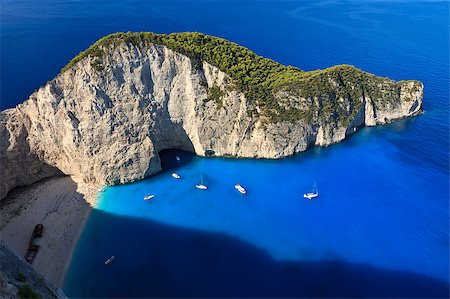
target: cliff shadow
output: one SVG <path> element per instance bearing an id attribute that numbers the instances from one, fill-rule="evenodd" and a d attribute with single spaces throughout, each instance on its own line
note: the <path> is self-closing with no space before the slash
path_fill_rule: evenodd
<path id="1" fill-rule="evenodd" d="M 77 184 L 70 176 L 61 176 L 61 177 L 45 179 L 26 187 L 17 188 L 10 193 L 1 207 L 1 239 L 5 241 L 6 245 L 18 255 L 24 257 L 28 254 L 32 261 L 32 267 L 56 285 L 61 285 L 66 263 L 70 257 L 72 248 L 77 239 L 84 220 L 91 208 L 90 204 L 85 199 L 83 194 L 79 193 Z M 42 236 L 32 237 L 36 224 L 43 224 Z M 34 256 L 34 250 L 28 251 L 30 244 L 40 246 Z"/>
<path id="2" fill-rule="evenodd" d="M 186 298 L 285 297 L 343 297 L 348 298 L 363 297 L 367 298 L 380 297 L 390 298 L 395 297 L 436 298 L 448 296 L 449 288 L 448 283 L 427 276 L 405 271 L 394 271 L 361 264 L 354 264 L 342 260 L 326 261 L 275 261 L 264 251 L 233 237 L 220 233 L 202 232 L 159 223 L 151 220 L 121 216 L 97 210 L 93 210 L 69 269 L 64 286 L 65 292 L 72 297 L 166 297 Z M 116 257 L 108 266 L 103 262 L 112 255 Z"/>
<path id="3" fill-rule="evenodd" d="M 162 172 L 168 172 L 173 171 L 181 166 L 187 165 L 195 159 L 195 153 L 190 152 L 178 149 L 166 149 L 159 152 L 159 156 L 161 161 Z"/>
<path id="4" fill-rule="evenodd" d="M 8 193 L 16 188 L 29 185 L 37 182 L 42 179 L 54 176 L 62 176 L 63 174 L 57 167 L 49 165 L 40 159 L 36 154 L 31 151 L 28 141 L 28 133 L 24 128 L 22 124 L 16 124 L 11 132 L 5 125 L 4 120 L 8 116 L 0 114 L 0 159 L 1 173 L 2 177 L 0 181 L 0 201 L 7 197 Z"/>
<path id="5" fill-rule="evenodd" d="M 39 274 L 27 263 L 23 259 L 13 252 L 5 245 L 3 241 L 0 241 L 0 261 L 1 277 L 0 298 L 17 298 L 21 286 L 28 285 L 43 298 L 57 298 L 56 294 L 60 294 L 61 290 L 59 290 L 52 284 Z"/>

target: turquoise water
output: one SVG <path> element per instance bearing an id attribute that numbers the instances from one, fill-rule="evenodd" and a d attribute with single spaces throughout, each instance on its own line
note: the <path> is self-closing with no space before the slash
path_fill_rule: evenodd
<path id="1" fill-rule="evenodd" d="M 346 265 L 320 271 L 319 280 L 326 274 L 331 281 L 349 272 L 348 267 L 364 266 L 364 270 L 353 271 L 338 287 L 344 285 L 349 293 L 334 292 L 333 282 L 322 296 L 392 296 L 445 294 L 445 284 L 448 274 L 448 233 L 445 220 L 448 216 L 448 204 L 443 196 L 447 191 L 447 175 L 433 173 L 434 185 L 428 182 L 430 173 L 419 164 L 399 163 L 402 149 L 392 147 L 393 141 L 400 139 L 405 126 L 418 120 L 408 120 L 383 128 L 364 129 L 351 139 L 330 148 L 318 149 L 287 159 L 268 161 L 194 157 L 189 153 L 171 152 L 163 154 L 166 171 L 150 179 L 128 185 L 108 188 L 91 218 L 81 239 L 66 281 L 66 291 L 75 297 L 123 295 L 144 296 L 246 296 L 255 290 L 261 290 L 261 278 L 243 277 L 248 282 L 237 291 L 217 283 L 223 279 L 235 279 L 239 272 L 222 270 L 222 263 L 246 267 L 247 259 L 234 254 L 230 256 L 215 248 L 219 241 L 195 234 L 206 231 L 226 243 L 243 243 L 252 245 L 251 254 L 262 254 L 273 263 L 304 269 L 306 263 L 318 264 L 338 262 Z M 372 289 L 374 283 L 367 284 L 361 291 L 352 284 L 373 267 L 390 273 L 369 275 L 370 280 L 383 281 L 383 287 Z M 300 282 L 282 287 L 288 296 L 316 296 L 310 289 L 304 290 Z M 122 275 L 130 278 L 125 285 L 98 290 L 98 282 L 111 282 Z M 318 200 L 309 201 L 302 199 L 302 193 L 311 190 L 313 180 L 317 181 L 320 193 Z M 407 283 L 398 284 L 395 279 L 406 273 L 425 275 L 406 279 Z M 249 190 L 247 196 L 242 196 L 233 187 L 238 181 Z M 105 268 L 101 263 L 112 254 L 116 256 L 113 267 Z M 209 189 L 205 191 L 194 189 L 201 176 Z M 168 232 L 163 238 L 159 234 L 168 228 L 188 230 L 181 233 Z M 160 274 L 168 281 L 142 284 L 141 279 L 154 281 Z M 212 290 L 205 290 L 204 286 L 210 279 L 209 275 L 215 276 Z M 175 169 L 183 178 L 175 181 L 170 175 Z M 180 272 L 179 276 L 166 273 L 166 266 Z M 152 202 L 144 201 L 143 197 L 149 194 L 157 195 Z M 306 273 L 296 274 L 287 278 L 303 280 Z M 85 272 L 97 273 L 93 279 L 86 279 Z M 160 266 L 160 254 L 170 260 Z M 270 288 L 265 291 L 276 296 L 282 294 Z M 182 164 L 175 163 L 176 153 L 182 157 Z M 191 260 L 192 264 L 178 264 L 183 259 Z M 190 275 L 196 275 L 200 279 L 191 281 Z M 189 281 L 189 287 L 182 285 L 184 281 Z M 165 226 L 154 231 L 161 223 Z M 214 248 L 214 252 L 208 252 L 209 247 Z M 267 293 L 255 293 L 261 297 Z M 173 246 L 180 246 L 174 252 Z"/>
<path id="2" fill-rule="evenodd" d="M 449 268 L 449 2 L 363 1 L 165 1 L 64 1 L 46 0 L 37 5 L 32 1 L 3 1 L 1 13 L 1 108 L 11 107 L 23 100 L 35 88 L 52 78 L 69 59 L 101 36 L 114 31 L 143 30 L 160 32 L 199 31 L 223 37 L 247 46 L 259 54 L 309 71 L 346 62 L 376 74 L 396 79 L 419 79 L 425 84 L 424 115 L 380 127 L 362 129 L 346 141 L 327 148 L 317 148 L 290 158 L 278 160 L 242 160 L 195 157 L 188 153 L 167 152 L 162 155 L 165 171 L 154 177 L 132 184 L 108 188 L 89 218 L 76 249 L 64 283 L 64 290 L 71 297 L 444 297 L 448 294 Z M 301 195 L 311 189 L 316 180 L 321 196 L 315 201 L 305 201 Z M 202 175 L 209 189 L 201 192 L 194 187 Z M 238 182 L 246 187 L 249 193 L 243 197 L 233 187 Z M 170 177 L 174 168 L 183 177 L 180 181 Z M 102 263 L 113 254 L 116 259 L 107 267 Z M 142 200 L 146 194 L 156 194 L 152 202 Z M 175 163 L 175 154 L 182 155 L 182 164 Z"/>

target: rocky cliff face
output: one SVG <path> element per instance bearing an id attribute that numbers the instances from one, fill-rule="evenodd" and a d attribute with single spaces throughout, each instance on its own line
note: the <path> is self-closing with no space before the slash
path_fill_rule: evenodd
<path id="1" fill-rule="evenodd" d="M 3 242 L 0 242 L 0 298 L 10 299 L 21 298 L 29 298 L 30 294 L 30 290 L 37 296 L 41 298 L 67 299 L 67 298 L 62 290 L 56 287 L 33 269 L 26 261 L 16 255 L 5 246 Z"/>
<path id="2" fill-rule="evenodd" d="M 324 146 L 338 142 L 363 125 L 373 126 L 416 114 L 421 111 L 423 87 L 419 81 L 403 81 L 399 83 L 369 75 L 378 97 L 366 95 L 351 97 L 342 97 L 332 91 L 342 86 L 350 90 L 359 88 L 356 84 L 325 74 L 320 75 L 325 81 L 334 106 L 324 107 L 320 96 L 306 96 L 288 89 L 278 89 L 274 95 L 287 110 L 294 107 L 298 113 L 311 112 L 309 117 L 292 120 L 272 121 L 262 113 L 251 113 L 260 109 L 250 105 L 243 94 L 234 87 L 233 81 L 228 75 L 204 61 L 199 62 L 160 45 L 137 46 L 123 42 L 105 50 L 101 63 L 88 56 L 32 94 L 28 100 L 15 108 L 0 112 L 0 162 L 2 166 L 2 178 L 0 184 L 0 198 L 4 197 L 11 188 L 35 182 L 40 179 L 60 173 L 76 176 L 88 181 L 103 184 L 118 184 L 138 180 L 160 171 L 159 151 L 170 148 L 178 148 L 204 155 L 206 149 L 211 149 L 218 155 L 265 158 L 280 158 L 305 150 L 313 144 Z M 346 114 L 346 121 L 334 116 L 337 112 Z M 210 96 L 214 90 L 220 96 Z"/>

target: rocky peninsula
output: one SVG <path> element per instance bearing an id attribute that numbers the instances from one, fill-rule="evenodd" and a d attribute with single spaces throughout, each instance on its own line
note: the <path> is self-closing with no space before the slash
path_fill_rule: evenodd
<path id="1" fill-rule="evenodd" d="M 0 112 L 0 163 L 2 171 L 0 185 L 2 241 L 19 255 L 24 255 L 33 226 L 42 222 L 44 229 L 40 250 L 32 266 L 59 288 L 82 226 L 95 202 L 98 186 L 132 182 L 152 175 L 161 170 L 159 152 L 166 149 L 177 148 L 203 155 L 264 158 L 281 158 L 303 151 L 312 146 L 325 146 L 341 141 L 361 127 L 387 123 L 400 118 L 416 115 L 422 111 L 423 85 L 418 81 L 395 81 L 370 74 L 349 65 L 341 65 L 322 70 L 306 72 L 257 55 L 248 49 L 223 39 L 198 33 L 176 33 L 167 35 L 146 33 L 116 33 L 103 38 L 69 62 L 57 77 L 34 92 L 28 100 L 14 108 Z M 13 276 L 5 272 L 12 295 L 20 285 Z M 21 260 L 9 258 L 7 262 L 20 264 Z M 32 285 L 33 289 L 44 294 L 39 285 Z"/>
<path id="2" fill-rule="evenodd" d="M 2 179 L 0 183 L 0 198 L 4 198 L 12 188 L 27 185 L 58 174 L 70 175 L 86 182 L 111 185 L 136 181 L 160 171 L 159 151 L 170 148 L 177 148 L 203 155 L 209 150 L 219 156 L 266 158 L 281 158 L 303 151 L 314 145 L 325 146 L 341 141 L 361 127 L 387 123 L 393 120 L 418 114 L 422 110 L 423 86 L 419 81 L 395 81 L 370 74 L 348 65 L 341 65 L 322 70 L 307 72 L 266 59 L 241 46 L 223 39 L 198 33 L 176 33 L 167 35 L 144 32 L 140 33 L 117 33 L 104 37 L 72 60 L 57 77 L 38 89 L 24 103 L 0 113 L 0 163 L 2 167 Z"/>

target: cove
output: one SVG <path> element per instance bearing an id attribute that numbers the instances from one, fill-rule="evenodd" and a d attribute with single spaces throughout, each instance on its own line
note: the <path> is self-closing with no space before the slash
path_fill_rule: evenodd
<path id="1" fill-rule="evenodd" d="M 69 269 L 64 288 L 68 295 L 74 297 L 92 296 L 181 297 L 274 296 L 362 296 L 371 297 L 438 296 L 447 290 L 447 265 L 441 263 L 447 256 L 445 224 L 436 220 L 446 217 L 445 202 L 439 200 L 439 192 L 444 192 L 445 175 L 432 175 L 441 178 L 442 189 L 423 188 L 428 179 L 422 167 L 406 163 L 398 165 L 399 151 L 380 151 L 390 144 L 389 138 L 379 138 L 388 131 L 384 128 L 370 128 L 363 130 L 345 142 L 328 148 L 318 148 L 287 159 L 271 160 L 204 158 L 180 151 L 169 151 L 161 153 L 164 170 L 155 177 L 136 183 L 108 188 L 90 219 L 81 238 Z M 314 179 L 319 186 L 320 196 L 317 200 L 307 201 L 301 195 L 311 189 Z M 404 120 L 402 124 L 392 124 L 390 138 L 402 137 L 393 130 L 416 120 Z M 244 197 L 233 188 L 237 181 L 248 189 Z M 194 188 L 202 176 L 209 190 L 204 191 Z M 115 254 L 114 266 L 106 269 L 102 262 Z M 112 289 L 95 287 L 101 285 L 112 285 L 116 278 L 122 282 Z M 156 282 L 152 287 L 140 288 L 140 280 Z M 246 261 L 255 254 L 264 258 L 257 258 L 246 268 Z M 157 195 L 151 202 L 142 200 L 148 193 Z M 379 284 L 390 279 L 396 281 L 381 289 Z M 355 288 L 354 281 L 358 276 L 362 282 L 361 288 Z M 173 170 L 182 176 L 179 181 L 171 177 Z M 232 288 L 239 276 L 246 281 Z M 90 266 L 94 275 L 85 275 Z M 323 278 L 330 284 L 320 287 Z M 176 162 L 176 155 L 181 157 L 181 163 Z"/>
<path id="2" fill-rule="evenodd" d="M 71 297 L 193 297 L 197 296 L 374 297 L 444 297 L 448 296 L 449 232 L 449 87 L 449 1 L 203 1 L 46 1 L 36 5 L 35 1 L 3 1 L 0 13 L 1 32 L 0 109 L 12 108 L 24 100 L 37 88 L 54 77 L 69 60 L 104 35 L 119 31 L 151 31 L 163 33 L 197 31 L 227 39 L 243 45 L 260 55 L 307 71 L 347 63 L 375 74 L 398 80 L 403 78 L 420 80 L 425 86 L 424 115 L 385 126 L 361 130 L 343 143 L 326 148 L 317 148 L 291 158 L 280 160 L 232 160 L 216 158 L 182 157 L 185 162 L 178 171 L 184 178 L 175 182 L 170 176 L 172 169 L 137 183 L 107 189 L 83 231 L 65 280 L 64 291 Z M 303 201 L 302 194 L 311 188 L 316 180 L 321 196 L 314 202 Z M 204 194 L 194 187 L 202 174 L 210 189 Z M 233 187 L 237 181 L 247 188 L 248 194 L 244 199 Z M 118 256 L 108 269 L 102 263 L 113 254 Z M 150 192 L 158 196 L 150 204 L 142 199 Z"/>

